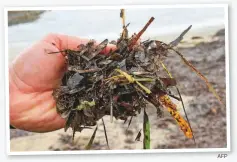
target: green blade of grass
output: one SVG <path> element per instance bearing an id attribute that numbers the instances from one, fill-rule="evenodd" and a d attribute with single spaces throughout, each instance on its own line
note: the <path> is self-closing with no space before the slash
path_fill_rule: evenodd
<path id="1" fill-rule="evenodd" d="M 88 143 L 86 147 L 84 148 L 87 150 L 89 150 L 91 147 L 95 137 L 98 127 L 98 125 L 97 125 Z"/>
<path id="2" fill-rule="evenodd" d="M 143 128 L 143 132 L 144 136 L 143 143 L 143 149 L 150 149 L 150 124 L 148 116 L 144 107 L 144 113 Z"/>

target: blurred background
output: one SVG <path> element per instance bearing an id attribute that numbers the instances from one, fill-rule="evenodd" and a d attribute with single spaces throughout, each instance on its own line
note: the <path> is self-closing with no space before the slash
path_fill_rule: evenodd
<path id="1" fill-rule="evenodd" d="M 140 9 L 125 9 L 126 23 L 130 23 L 128 30 L 130 34 L 138 33 L 151 16 L 155 17 L 155 21 L 151 24 L 142 37 L 144 40 L 149 38 L 169 42 L 173 40 L 185 29 L 192 24 L 192 28 L 178 47 L 179 51 L 199 70 L 203 73 L 214 86 L 221 97 L 225 101 L 226 86 L 225 79 L 225 13 L 223 7 L 207 7 L 203 8 L 174 8 Z M 152 126 L 151 127 L 151 146 L 153 149 L 176 148 L 226 148 L 226 109 L 218 103 L 217 99 L 209 92 L 204 82 L 195 74 L 175 55 L 171 55 L 166 61 L 169 69 L 175 77 L 180 88 L 194 133 L 196 140 L 196 146 L 192 140 L 186 139 L 176 123 L 168 114 L 162 119 L 157 118 L 155 108 L 151 107 L 148 112 Z M 116 40 L 120 35 L 122 27 L 119 9 L 98 9 L 90 10 L 63 10 L 41 11 L 8 11 L 8 52 L 9 63 L 25 49 L 49 33 L 59 33 L 94 39 L 103 41 L 106 37 L 110 40 Z M 74 143 L 71 140 L 71 132 L 64 132 L 63 129 L 48 133 L 34 133 L 15 129 L 17 130 L 10 130 L 11 140 L 11 151 L 34 151 L 57 150 L 79 150 L 84 148 L 92 134 L 93 130 L 86 130 L 81 133 L 77 133 Z M 109 118 L 105 117 L 104 119 L 106 123 L 108 136 L 111 149 L 142 149 L 142 142 L 135 141 L 135 137 L 142 127 L 142 114 L 132 121 L 129 131 L 125 132 L 127 125 L 120 121 L 109 122 Z M 99 121 L 100 126 L 94 142 L 93 149 L 107 149 L 101 121 Z M 180 103 L 176 103 L 180 108 Z M 183 115 L 182 109 L 180 110 Z"/>
<path id="2" fill-rule="evenodd" d="M 13 54 L 17 55 L 22 49 L 27 47 L 47 34 L 52 32 L 78 36 L 81 37 L 97 39 L 103 41 L 105 37 L 111 40 L 116 39 L 120 36 L 122 25 L 121 26 L 120 10 L 111 9 L 101 10 L 90 10 L 67 10 L 63 11 L 58 10 L 48 11 L 28 11 L 24 12 L 20 11 L 15 11 L 9 12 L 9 21 L 8 38 L 10 53 L 12 53 L 9 58 L 10 60 L 14 58 Z M 192 30 L 188 33 L 186 37 L 193 33 L 210 33 L 224 26 L 225 22 L 224 17 L 224 8 L 160 8 L 156 9 L 152 8 L 150 9 L 126 9 L 126 23 L 130 23 L 128 30 L 129 30 L 131 35 L 135 32 L 138 33 L 152 15 L 155 19 L 144 34 L 142 38 L 144 39 L 157 37 L 158 38 L 162 37 L 163 39 L 165 36 L 167 41 L 171 41 L 176 36 L 190 25 L 193 25 Z"/>

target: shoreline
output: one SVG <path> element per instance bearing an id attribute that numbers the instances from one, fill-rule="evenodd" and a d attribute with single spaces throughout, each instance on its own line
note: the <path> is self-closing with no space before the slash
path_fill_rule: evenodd
<path id="1" fill-rule="evenodd" d="M 192 27 L 185 35 L 182 41 L 180 42 L 187 41 L 193 41 L 192 38 L 193 37 L 203 37 L 203 39 L 204 41 L 210 38 L 214 35 L 219 31 L 225 29 L 225 26 L 223 25 L 217 25 L 215 26 L 209 26 L 200 28 L 196 28 Z M 176 38 L 182 33 L 185 28 L 184 29 L 179 31 L 180 32 L 175 31 L 168 33 L 162 34 L 158 36 L 154 36 L 154 39 L 157 39 L 167 43 L 172 41 Z"/>
<path id="2" fill-rule="evenodd" d="M 19 24 L 30 23 L 35 21 L 39 19 L 41 15 L 42 14 L 47 11 L 41 10 L 37 11 L 8 11 L 8 26 L 18 25 Z"/>
<path id="3" fill-rule="evenodd" d="M 186 34 L 181 42 L 178 46 L 179 47 L 189 47 L 194 46 L 199 43 L 204 42 L 208 42 L 212 41 L 213 38 L 212 37 L 218 32 L 224 29 L 224 26 L 222 25 L 218 25 L 220 26 L 217 26 L 206 28 L 192 30 L 192 29 Z M 20 53 L 31 44 L 35 42 L 33 41 L 32 43 L 28 42 L 19 42 L 9 43 L 8 41 L 8 48 L 9 52 L 8 59 L 9 63 Z M 158 35 L 160 36 L 149 37 L 152 39 L 157 39 L 166 43 L 168 43 L 172 41 L 178 37 L 181 33 L 182 31 L 178 32 L 172 32 L 168 34 Z M 141 39 L 148 39 L 148 37 L 145 37 Z M 196 39 L 192 39 L 193 37 L 195 38 L 196 36 Z M 43 34 L 42 37 L 44 36 Z"/>

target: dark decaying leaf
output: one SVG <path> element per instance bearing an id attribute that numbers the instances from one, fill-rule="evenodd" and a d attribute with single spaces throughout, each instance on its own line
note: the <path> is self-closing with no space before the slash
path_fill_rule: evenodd
<path id="1" fill-rule="evenodd" d="M 135 139 L 135 141 L 140 141 L 141 134 L 141 130 L 140 130 L 137 135 Z"/>
<path id="2" fill-rule="evenodd" d="M 88 57 L 89 59 L 90 60 L 94 58 L 96 56 L 106 47 L 108 43 L 108 39 L 106 39 L 100 43 L 96 48 L 94 52 Z"/>
<path id="3" fill-rule="evenodd" d="M 110 149 L 108 141 L 107 133 L 105 124 L 103 118 L 102 119 L 102 120 L 104 131 L 106 141 L 108 149 Z"/>
<path id="4" fill-rule="evenodd" d="M 68 88 L 71 89 L 75 88 L 75 87 L 79 86 L 84 77 L 78 73 L 76 73 L 68 79 L 67 84 Z"/>
<path id="5" fill-rule="evenodd" d="M 123 124 L 125 124 L 126 123 L 128 118 L 125 119 Z"/>
<path id="6" fill-rule="evenodd" d="M 160 79 L 163 83 L 165 87 L 174 86 L 177 84 L 176 80 L 173 78 L 160 78 Z"/>
<path id="7" fill-rule="evenodd" d="M 163 115 L 163 112 L 160 107 L 160 103 L 157 101 L 156 97 L 157 96 L 153 93 L 149 94 L 148 96 L 144 96 L 145 99 L 156 107 L 157 113 L 157 115 L 160 119 Z"/>
<path id="8" fill-rule="evenodd" d="M 70 112 L 69 116 L 68 116 L 64 129 L 65 133 L 66 132 L 70 126 L 74 118 L 75 114 L 74 112 Z"/>
<path id="9" fill-rule="evenodd" d="M 73 135 L 72 140 L 74 140 L 75 135 L 76 131 L 82 132 L 80 131 L 82 130 L 80 124 L 83 117 L 79 112 L 74 112 L 75 116 L 74 118 L 75 118 L 72 122 L 71 124 L 73 129 Z"/>
<path id="10" fill-rule="evenodd" d="M 128 130 L 133 118 L 133 116 L 131 116 L 129 121 L 128 126 L 126 130 L 127 131 Z"/>
<path id="11" fill-rule="evenodd" d="M 173 47 L 178 45 L 182 40 L 184 35 L 191 29 L 192 25 L 191 25 L 181 33 L 179 37 L 177 37 L 174 41 L 170 42 L 170 44 L 169 45 Z"/>
<path id="12" fill-rule="evenodd" d="M 88 143 L 86 147 L 84 148 L 87 150 L 91 149 L 92 143 L 93 145 L 94 138 L 95 138 L 98 127 L 98 125 L 97 125 Z"/>
<path id="13" fill-rule="evenodd" d="M 144 112 L 143 127 L 143 132 L 144 136 L 143 143 L 143 149 L 150 149 L 150 124 L 148 116 L 144 107 Z"/>

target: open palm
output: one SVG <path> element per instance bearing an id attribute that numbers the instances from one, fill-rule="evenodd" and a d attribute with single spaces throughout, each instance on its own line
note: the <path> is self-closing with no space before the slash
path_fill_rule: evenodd
<path id="1" fill-rule="evenodd" d="M 62 54 L 47 54 L 51 52 L 60 51 L 66 49 L 76 49 L 80 43 L 85 44 L 89 40 L 65 35 L 53 34 L 49 34 L 43 39 L 22 53 L 10 64 L 9 69 L 9 77 L 10 111 L 10 122 L 14 127 L 25 130 L 29 131 L 40 132 L 46 132 L 56 130 L 61 128 L 64 126 L 65 120 L 58 115 L 56 111 L 55 104 L 52 94 L 53 88 L 60 84 L 60 81 L 66 69 L 65 59 Z M 112 48 L 116 47 L 112 45 L 108 45 L 102 53 L 107 53 Z"/>

